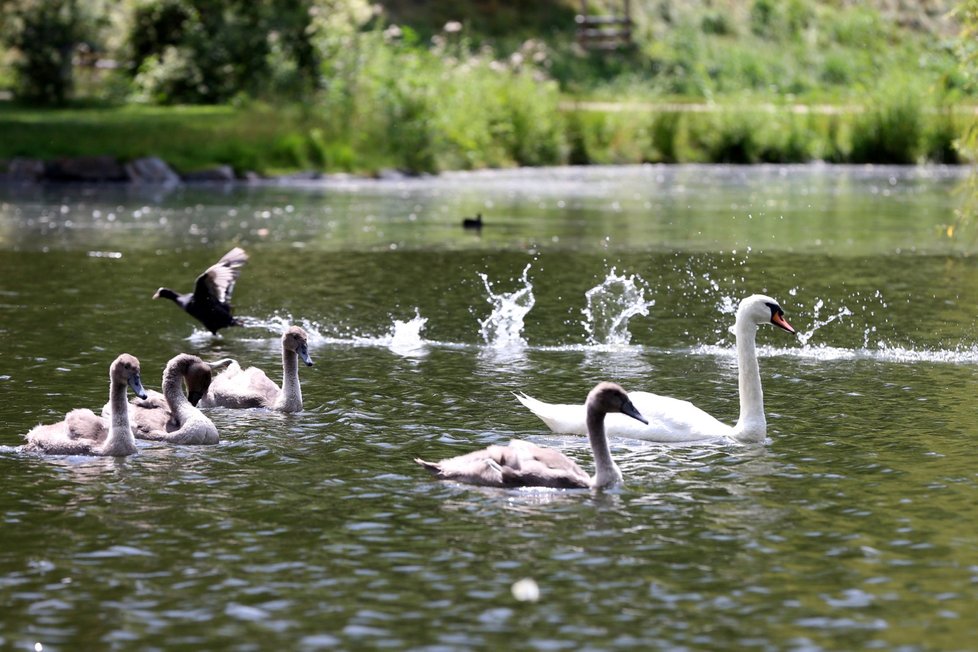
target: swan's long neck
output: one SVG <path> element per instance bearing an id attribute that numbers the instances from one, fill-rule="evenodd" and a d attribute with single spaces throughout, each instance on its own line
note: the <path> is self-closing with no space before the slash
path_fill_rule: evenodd
<path id="1" fill-rule="evenodd" d="M 302 411 L 302 397 L 298 371 L 298 356 L 295 352 L 283 347 L 282 353 L 283 373 L 282 389 L 275 403 L 275 409 L 288 412 Z"/>
<path id="2" fill-rule="evenodd" d="M 129 455 L 136 452 L 135 438 L 130 427 L 127 397 L 127 384 L 113 379 L 110 384 L 110 422 L 109 433 L 102 447 L 102 452 L 106 455 Z"/>
<path id="3" fill-rule="evenodd" d="M 740 403 L 740 416 L 733 433 L 736 438 L 743 441 L 762 441 L 766 435 L 766 421 L 764 413 L 763 394 L 756 350 L 756 340 L 757 324 L 739 320 L 735 325 L 735 333 L 737 345 L 739 397 Z"/>
<path id="4" fill-rule="evenodd" d="M 182 371 L 175 366 L 168 364 L 164 371 L 162 383 L 163 393 L 171 410 L 173 418 L 179 423 L 183 423 L 186 419 L 186 413 L 188 409 L 194 409 L 184 394 L 182 385 L 183 375 Z"/>
<path id="5" fill-rule="evenodd" d="M 589 440 L 596 466 L 596 472 L 592 482 L 593 487 L 599 488 L 621 483 L 623 478 L 620 471 L 612 458 L 604 426 L 605 413 L 588 405 L 587 410 L 587 426 Z"/>

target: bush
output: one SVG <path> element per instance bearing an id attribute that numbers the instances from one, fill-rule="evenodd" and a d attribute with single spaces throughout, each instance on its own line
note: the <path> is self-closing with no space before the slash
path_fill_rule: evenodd
<path id="1" fill-rule="evenodd" d="M 305 95 L 316 87 L 318 60 L 312 44 L 313 32 L 309 3 L 303 0 L 270 3 L 235 0 L 152 0 L 137 7 L 134 11 L 128 40 L 132 54 L 130 69 L 140 99 L 163 103 L 211 103 L 228 101 L 242 93 L 255 97 L 264 94 L 276 96 L 284 93 L 292 97 Z"/>
<path id="2" fill-rule="evenodd" d="M 651 144 L 656 156 L 656 161 L 664 163 L 674 163 L 679 161 L 678 145 L 682 123 L 682 114 L 678 112 L 664 112 L 656 115 L 653 121 L 651 131 Z"/>
<path id="3" fill-rule="evenodd" d="M 923 141 L 923 157 L 930 162 L 944 164 L 957 164 L 961 162 L 961 156 L 957 144 L 958 139 L 961 132 L 956 125 L 952 110 L 946 108 L 937 111 L 934 118 L 924 132 Z"/>
<path id="4" fill-rule="evenodd" d="M 759 162 L 762 147 L 760 136 L 763 130 L 762 119 L 756 112 L 731 109 L 718 111 L 712 115 L 708 123 L 708 133 L 701 133 L 696 137 L 710 162 L 721 163 L 746 164 Z"/>
<path id="5" fill-rule="evenodd" d="M 440 41 L 433 52 L 413 45 L 388 42 L 385 32 L 377 31 L 349 34 L 343 47 L 334 47 L 334 56 L 328 59 L 323 76 L 331 81 L 317 103 L 317 110 L 331 124 L 327 132 L 357 152 L 373 151 L 381 154 L 381 164 L 412 172 L 433 172 L 445 169 L 554 164 L 564 162 L 567 150 L 556 85 L 539 77 L 538 71 L 519 59 L 503 62 L 495 60 L 486 52 L 471 54 L 464 42 Z"/>
<path id="6" fill-rule="evenodd" d="M 919 156 L 923 133 L 924 115 L 920 99 L 915 91 L 902 83 L 891 86 L 884 85 L 883 90 L 872 97 L 865 111 L 856 119 L 851 138 L 850 160 L 855 163 L 913 164 Z"/>
<path id="7" fill-rule="evenodd" d="M 15 64 L 16 76 L 15 91 L 18 98 L 28 103 L 62 105 L 71 97 L 73 86 L 72 60 L 78 46 L 93 34 L 92 19 L 76 0 L 38 0 L 18 3 L 8 17 L 16 23 L 9 37 L 10 44 L 20 52 Z"/>

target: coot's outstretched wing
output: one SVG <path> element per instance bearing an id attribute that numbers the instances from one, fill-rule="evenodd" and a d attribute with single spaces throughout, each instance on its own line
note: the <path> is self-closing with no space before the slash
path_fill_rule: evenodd
<path id="1" fill-rule="evenodd" d="M 194 301 L 213 302 L 225 305 L 229 304 L 240 270 L 248 260 L 248 256 L 242 248 L 236 247 L 227 253 L 215 264 L 210 267 L 196 279 L 194 293 Z"/>

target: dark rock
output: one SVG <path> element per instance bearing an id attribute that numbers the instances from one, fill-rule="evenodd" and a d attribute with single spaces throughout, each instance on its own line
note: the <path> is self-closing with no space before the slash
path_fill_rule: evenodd
<path id="1" fill-rule="evenodd" d="M 408 177 L 404 172 L 394 169 L 386 168 L 376 171 L 374 177 L 379 180 L 402 180 Z"/>
<path id="2" fill-rule="evenodd" d="M 20 158 L 15 158 L 6 163 L 4 172 L 0 172 L 0 182 L 19 183 L 35 183 L 39 181 L 43 178 L 45 170 L 45 166 L 44 162 L 38 159 Z"/>
<path id="3" fill-rule="evenodd" d="M 110 156 L 82 156 L 84 157 L 61 158 L 50 161 L 45 165 L 45 178 L 54 181 L 74 181 L 91 182 L 124 181 L 128 178 L 125 170 L 121 163 L 115 158 Z"/>
<path id="4" fill-rule="evenodd" d="M 231 182 L 235 180 L 235 174 L 233 168 L 227 165 L 221 165 L 216 167 L 187 173 L 183 174 L 182 179 L 187 182 Z"/>
<path id="5" fill-rule="evenodd" d="M 302 171 L 280 176 L 278 179 L 284 182 L 295 182 L 320 180 L 322 178 L 322 174 L 317 171 L 310 170 L 308 171 Z"/>
<path id="6" fill-rule="evenodd" d="M 141 184 L 162 185 L 174 185 L 180 183 L 180 177 L 167 163 L 157 157 L 145 157 L 130 161 L 125 166 L 125 170 L 130 181 Z"/>

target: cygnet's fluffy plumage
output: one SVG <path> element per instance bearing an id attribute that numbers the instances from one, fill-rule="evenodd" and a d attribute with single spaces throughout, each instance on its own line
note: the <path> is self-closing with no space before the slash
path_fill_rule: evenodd
<path id="1" fill-rule="evenodd" d="M 130 405 L 134 433 L 137 438 L 180 444 L 218 444 L 219 434 L 213 422 L 194 406 L 207 390 L 211 382 L 212 367 L 196 356 L 185 354 L 179 354 L 170 360 L 164 369 L 162 384 L 163 394 L 153 392 L 153 396 L 135 401 Z M 190 399 L 183 394 L 184 382 L 188 388 Z"/>
<path id="2" fill-rule="evenodd" d="M 604 382 L 599 384 L 590 392 L 586 401 L 586 423 L 597 474 L 592 478 L 575 463 L 559 451 L 520 440 L 511 440 L 507 446 L 495 446 L 438 462 L 428 462 L 421 459 L 414 460 L 438 478 L 482 486 L 505 487 L 537 486 L 559 488 L 603 488 L 622 483 L 621 471 L 612 459 L 604 427 L 605 416 L 610 413 L 621 413 L 645 424 L 645 419 L 635 407 L 624 390 L 614 383 Z"/>
<path id="3" fill-rule="evenodd" d="M 63 421 L 50 425 L 39 425 L 26 434 L 25 450 L 55 455 L 126 456 L 136 452 L 135 440 L 130 426 L 127 398 L 127 387 L 131 388 L 136 395 L 142 397 L 146 396 L 141 383 L 139 362 L 133 355 L 123 354 L 115 359 L 109 368 L 110 388 L 110 417 L 108 421 L 96 415 L 90 409 L 76 409 L 68 413 Z"/>
<path id="4" fill-rule="evenodd" d="M 308 351 L 308 337 L 305 331 L 297 326 L 290 326 L 281 338 L 282 350 L 283 381 L 281 388 L 260 369 L 252 367 L 243 370 L 237 362 L 232 362 L 228 368 L 213 380 L 207 393 L 200 402 L 201 407 L 252 408 L 268 408 L 284 412 L 297 412 L 302 410 L 302 397 L 298 371 L 298 361 L 300 357 L 308 367 L 313 364 Z"/>

